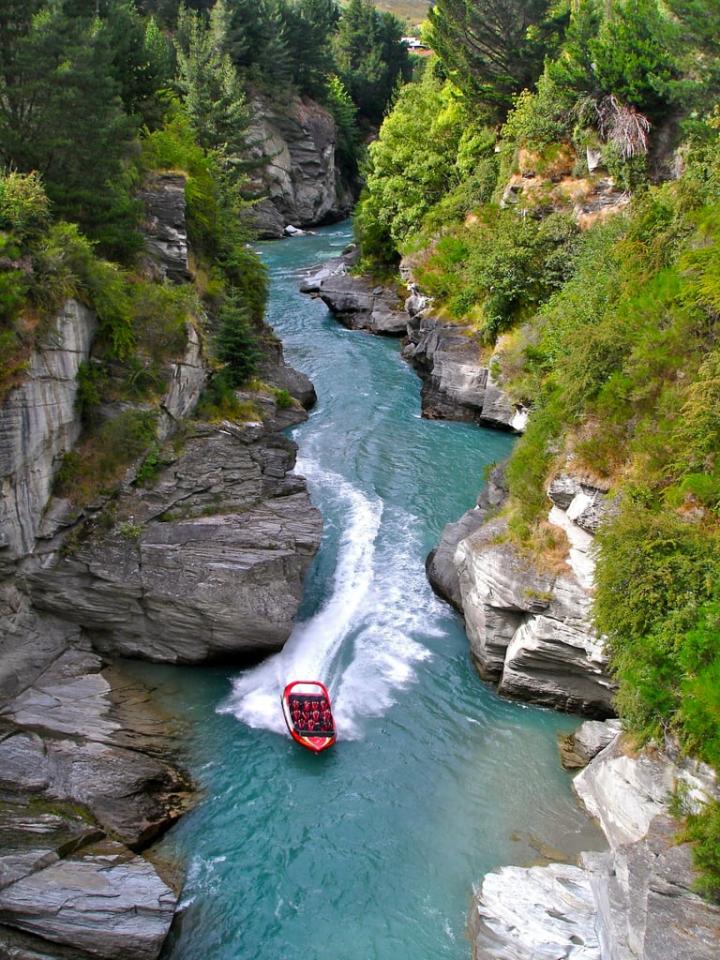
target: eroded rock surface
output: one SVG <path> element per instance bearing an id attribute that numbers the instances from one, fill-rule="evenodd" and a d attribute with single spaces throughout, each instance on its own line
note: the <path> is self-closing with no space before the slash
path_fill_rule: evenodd
<path id="1" fill-rule="evenodd" d="M 253 171 L 251 189 L 260 199 L 253 210 L 253 221 L 259 237 L 271 239 L 283 237 L 287 225 L 301 228 L 340 220 L 348 215 L 352 204 L 352 196 L 340 176 L 335 157 L 337 134 L 336 125 L 330 113 L 323 107 L 306 97 L 292 97 L 286 104 L 278 104 L 259 94 L 251 102 L 252 122 L 248 132 L 249 159 L 260 163 L 258 174 Z"/>
<path id="2" fill-rule="evenodd" d="M 479 495 L 476 506 L 468 511 L 457 521 L 447 524 L 443 530 L 438 546 L 429 554 L 426 563 L 426 573 L 435 592 L 448 601 L 461 612 L 463 604 L 458 571 L 454 558 L 459 543 L 479 530 L 490 515 L 501 507 L 507 496 L 507 487 L 505 477 L 505 463 L 495 466 L 490 473 L 486 484 Z"/>
<path id="3" fill-rule="evenodd" d="M 69 299 L 31 357 L 25 381 L 10 392 L 0 406 L 0 576 L 9 574 L 20 557 L 32 551 L 55 474 L 64 454 L 73 446 L 80 434 L 80 424 L 75 405 L 77 390 L 76 376 L 81 363 L 88 358 L 97 323 L 94 313 L 76 301 Z"/>
<path id="4" fill-rule="evenodd" d="M 584 870 L 568 864 L 552 864 L 545 867 L 522 868 L 506 867 L 486 875 L 480 888 L 476 893 L 469 920 L 473 960 L 602 960 L 596 925 L 596 909 L 588 876 Z"/>
<path id="5" fill-rule="evenodd" d="M 492 358 L 483 358 L 480 344 L 474 331 L 464 325 L 441 322 L 428 307 L 410 316 L 408 324 L 408 340 L 402 355 L 413 364 L 423 381 L 421 397 L 423 416 L 433 419 L 461 420 L 518 432 L 524 429 L 527 417 L 526 411 L 513 403 L 494 379 Z M 408 301 L 411 310 L 423 302 Z"/>
<path id="6" fill-rule="evenodd" d="M 305 573 L 320 543 L 322 524 L 318 511 L 312 506 L 303 479 L 292 475 L 296 447 L 290 440 L 260 424 L 237 425 L 227 422 L 217 426 L 197 424 L 184 442 L 184 448 L 160 473 L 152 488 L 128 487 L 117 503 L 117 521 L 106 533 L 98 525 L 71 552 L 51 550 L 27 577 L 34 606 L 76 623 L 90 632 L 97 650 L 169 662 L 195 662 L 278 649 L 289 636 L 301 597 Z"/>
<path id="7" fill-rule="evenodd" d="M 336 273 L 319 283 L 318 295 L 342 324 L 352 329 L 361 329 L 377 334 L 396 336 L 405 336 L 408 317 L 404 311 L 403 301 L 395 290 L 389 287 L 375 284 L 366 277 Z"/>
<path id="8" fill-rule="evenodd" d="M 148 265 L 154 275 L 160 279 L 166 278 L 174 282 L 183 282 L 190 279 L 188 259 L 189 249 L 186 219 L 186 209 L 185 190 L 186 178 L 183 174 L 159 173 L 149 177 L 139 195 L 145 207 L 145 218 L 143 226 L 146 250 L 149 257 Z"/>
<path id="9" fill-rule="evenodd" d="M 85 956 L 156 958 L 171 922 L 177 896 L 150 861 L 137 852 L 175 821 L 192 801 L 191 785 L 176 765 L 174 732 L 167 717 L 158 712 L 142 684 L 118 668 L 107 668 L 77 627 L 33 610 L 24 596 L 6 583 L 0 594 L 0 698 L 0 956 L 84 960 Z"/>
<path id="10" fill-rule="evenodd" d="M 679 823 L 667 814 L 668 793 L 690 774 L 695 790 L 701 790 L 705 800 L 719 795 L 717 781 L 711 770 L 683 760 L 677 762 L 666 749 L 652 748 L 636 753 L 629 751 L 617 731 L 610 742 L 574 780 L 575 788 L 591 814 L 597 816 L 611 847 L 605 852 L 581 853 L 580 866 L 555 864 L 545 867 L 506 867 L 487 875 L 476 894 L 470 916 L 474 960 L 527 960 L 563 958 L 582 960 L 706 960 L 717 957 L 720 940 L 720 906 L 705 901 L 694 891 L 695 875 L 690 844 L 678 842 Z M 605 731 L 586 729 L 586 739 L 595 744 L 614 729 L 610 720 Z"/>

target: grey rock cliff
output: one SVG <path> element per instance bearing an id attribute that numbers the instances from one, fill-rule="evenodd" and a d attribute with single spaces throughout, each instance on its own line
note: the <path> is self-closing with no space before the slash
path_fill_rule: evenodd
<path id="1" fill-rule="evenodd" d="M 182 282 L 190 279 L 188 259 L 189 249 L 186 220 L 186 207 L 185 192 L 186 178 L 183 174 L 159 173 L 149 177 L 139 195 L 145 207 L 145 218 L 143 229 L 150 272 L 159 279 L 166 278 L 174 282 Z"/>
<path id="2" fill-rule="evenodd" d="M 252 122 L 248 133 L 249 159 L 259 163 L 258 172 L 252 171 L 251 191 L 262 200 L 255 207 L 253 219 L 260 238 L 282 238 L 285 226 L 306 227 L 342 219 L 348 215 L 352 204 L 352 197 L 342 181 L 335 158 L 337 134 L 334 120 L 326 109 L 308 98 L 294 97 L 284 104 L 275 103 L 258 94 L 251 102 Z"/>
<path id="3" fill-rule="evenodd" d="M 615 731 L 611 741 L 574 780 L 576 789 L 591 814 L 598 816 L 611 848 L 606 852 L 581 854 L 579 866 L 559 864 L 528 868 L 506 867 L 487 875 L 476 892 L 470 918 L 474 960 L 530 960 L 559 957 L 591 960 L 709 960 L 717 956 L 720 939 L 720 908 L 701 899 L 693 890 L 695 877 L 689 843 L 678 843 L 679 824 L 667 814 L 667 794 L 683 779 L 705 801 L 719 794 L 713 772 L 687 761 L 676 762 L 666 749 L 628 753 Z"/>
<path id="4" fill-rule="evenodd" d="M 475 333 L 467 326 L 440 322 L 427 307 L 410 317 L 408 325 L 408 341 L 402 354 L 417 370 L 423 381 L 421 400 L 424 416 L 433 419 L 461 420 L 521 433 L 526 424 L 526 410 L 513 404 L 494 379 L 492 359 L 483 361 L 480 344 Z M 411 309 L 420 304 L 413 300 Z"/>
<path id="5" fill-rule="evenodd" d="M 116 668 L 106 667 L 78 628 L 33 610 L 24 595 L 6 581 L 0 592 L 0 933 L 0 956 L 84 959 L 91 956 L 155 959 L 168 931 L 178 896 L 152 863 L 137 852 L 172 823 L 191 803 L 190 784 L 174 763 L 175 746 L 168 719 L 157 711 L 143 685 Z"/>
<path id="6" fill-rule="evenodd" d="M 180 454 L 163 469 L 151 489 L 129 486 L 117 502 L 117 523 L 105 534 L 96 524 L 70 554 L 54 544 L 27 578 L 34 606 L 76 623 L 91 632 L 95 646 L 103 652 L 173 662 L 195 662 L 279 649 L 288 638 L 301 597 L 305 573 L 319 545 L 322 526 L 318 511 L 311 504 L 303 480 L 290 474 L 295 459 L 295 445 L 279 433 L 269 433 L 263 424 L 235 425 L 227 422 L 217 426 L 195 425 Z"/>
<path id="7" fill-rule="evenodd" d="M 565 569 L 559 573 L 538 568 L 533 561 L 519 552 L 508 536 L 507 522 L 502 516 L 487 520 L 459 541 L 451 562 L 457 572 L 457 589 L 473 656 L 481 676 L 498 682 L 500 693 L 557 708 L 602 717 L 611 716 L 613 687 L 607 671 L 607 659 L 602 642 L 592 627 L 590 614 L 593 569 L 592 535 L 575 521 L 586 523 L 591 512 L 598 523 L 605 503 L 599 490 L 592 499 L 578 483 L 567 478 L 567 498 L 553 502 L 549 518 L 567 534 L 568 548 Z M 450 548 L 461 531 L 446 530 L 440 543 L 445 561 L 443 579 L 455 591 L 455 584 L 447 570 Z M 499 500 L 497 490 L 491 498 Z"/>
<path id="8" fill-rule="evenodd" d="M 0 956 L 36 960 L 156 960 L 177 906 L 178 877 L 171 878 L 142 852 L 190 806 L 192 786 L 177 765 L 174 723 L 158 712 L 142 685 L 103 657 L 121 654 L 173 661 L 191 661 L 278 648 L 289 634 L 300 597 L 303 575 L 320 541 L 321 522 L 301 478 L 292 475 L 296 448 L 280 431 L 304 418 L 315 393 L 308 379 L 284 364 L 281 345 L 267 332 L 262 378 L 301 401 L 279 404 L 276 389 L 245 397 L 262 409 L 263 422 L 213 425 L 188 420 L 209 377 L 201 331 L 188 324 L 184 350 L 164 368 L 165 393 L 154 408 L 162 470 L 151 488 L 136 483 L 137 463 L 129 467 L 118 494 L 104 493 L 92 504 L 76 504 L 50 496 L 56 470 L 81 433 L 75 402 L 79 364 L 91 356 L 95 314 L 70 300 L 56 318 L 31 359 L 27 379 L 0 405 L 0 518 L 3 538 L 0 544 Z M 186 278 L 187 256 L 183 178 L 160 176 L 147 184 L 147 276 L 178 281 Z M 99 415 L 108 420 L 134 405 L 123 401 L 105 404 Z"/>
<path id="9" fill-rule="evenodd" d="M 77 388 L 76 376 L 81 363 L 88 358 L 97 323 L 94 313 L 76 301 L 69 299 L 32 355 L 25 381 L 10 392 L 0 406 L 0 575 L 11 573 L 15 561 L 32 550 L 50 494 L 54 477 L 64 454 L 70 450 L 80 435 L 80 424 L 75 407 Z"/>
<path id="10" fill-rule="evenodd" d="M 447 600 L 461 612 L 463 604 L 458 571 L 454 558 L 459 543 L 479 530 L 490 514 L 499 509 L 507 498 L 507 487 L 505 477 L 505 463 L 493 468 L 484 487 L 478 497 L 476 506 L 465 513 L 459 520 L 446 525 L 437 547 L 428 555 L 426 563 L 426 572 L 432 587 L 438 595 Z"/>

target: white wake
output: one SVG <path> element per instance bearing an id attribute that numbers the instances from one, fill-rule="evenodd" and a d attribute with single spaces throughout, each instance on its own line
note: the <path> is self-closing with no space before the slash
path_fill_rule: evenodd
<path id="1" fill-rule="evenodd" d="M 341 506 L 344 524 L 330 596 L 313 618 L 298 624 L 281 652 L 239 676 L 227 701 L 218 710 L 231 714 L 248 726 L 286 733 L 280 706 L 280 693 L 289 680 L 323 680 L 330 690 L 339 738 L 352 739 L 360 735 L 357 721 L 363 716 L 382 715 L 393 702 L 393 690 L 404 686 L 414 678 L 413 663 L 430 656 L 428 649 L 411 636 L 437 634 L 432 625 L 433 614 L 440 606 L 430 592 L 417 556 L 412 517 L 392 517 L 380 548 L 377 541 L 383 514 L 382 500 L 362 492 L 340 476 L 308 462 L 298 462 L 298 470 L 320 489 L 324 500 L 333 500 Z"/>

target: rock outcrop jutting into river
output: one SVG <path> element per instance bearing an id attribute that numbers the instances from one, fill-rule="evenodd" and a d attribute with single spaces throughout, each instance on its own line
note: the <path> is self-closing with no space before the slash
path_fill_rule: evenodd
<path id="1" fill-rule="evenodd" d="M 403 284 L 377 284 L 370 278 L 349 272 L 357 261 L 357 250 L 352 249 L 345 254 L 326 263 L 302 282 L 301 291 L 321 298 L 339 321 L 349 328 L 382 335 L 405 337 L 403 357 L 413 365 L 423 382 L 421 398 L 423 416 L 427 418 L 465 421 L 521 433 L 527 420 L 527 411 L 512 402 L 495 381 L 493 374 L 493 358 L 483 361 L 480 343 L 471 327 L 443 322 L 433 315 L 431 301 L 420 292 L 414 284 L 408 267 L 403 269 Z"/>
<path id="2" fill-rule="evenodd" d="M 262 370 L 267 387 L 244 398 L 263 414 L 249 423 L 189 420 L 209 376 L 201 329 L 187 325 L 184 348 L 163 369 L 164 394 L 150 411 L 156 427 L 156 462 L 149 478 L 138 473 L 142 460 L 131 465 L 116 490 L 98 493 L 90 503 L 52 495 L 58 468 L 81 436 L 82 426 L 76 403 L 80 365 L 92 361 L 97 318 L 89 308 L 68 299 L 32 355 L 25 378 L 0 404 L 0 611 L 3 626 L 0 642 L 0 956 L 86 959 L 151 960 L 159 955 L 175 910 L 180 877 L 142 853 L 193 801 L 193 787 L 177 765 L 177 724 L 157 710 L 144 687 L 109 660 L 117 654 L 171 662 L 198 662 L 277 650 L 289 636 L 301 596 L 304 575 L 319 545 L 323 525 L 302 478 L 293 475 L 296 447 L 280 431 L 304 419 L 315 394 L 309 379 L 285 366 L 280 345 L 267 332 L 268 349 Z M 144 190 L 148 221 L 147 270 L 151 276 L 180 281 L 189 275 L 183 177 L 157 175 Z M 105 404 L 100 413 L 106 424 L 136 408 L 127 400 Z M 277 390 L 294 395 L 278 403 Z"/>

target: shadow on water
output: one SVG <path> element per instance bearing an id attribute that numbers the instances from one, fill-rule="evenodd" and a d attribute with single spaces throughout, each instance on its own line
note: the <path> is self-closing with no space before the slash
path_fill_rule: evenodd
<path id="1" fill-rule="evenodd" d="M 332 321 L 322 303 L 298 294 L 298 280 L 313 264 L 339 251 L 349 239 L 349 227 L 340 224 L 305 237 L 262 246 L 271 277 L 269 319 L 285 343 L 287 359 L 312 377 L 320 399 L 308 421 L 293 432 L 300 449 L 299 466 L 325 519 L 323 546 L 308 577 L 300 621 L 283 652 L 247 670 L 137 667 L 188 720 L 187 761 L 204 790 L 203 801 L 166 836 L 162 852 L 185 859 L 189 869 L 179 914 L 164 956 L 170 960 L 403 960 L 461 960 L 470 954 L 464 931 L 471 888 L 484 872 L 502 863 L 537 861 L 539 849 L 559 848 L 570 855 L 599 841 L 578 807 L 557 758 L 556 733 L 573 728 L 573 718 L 501 700 L 476 676 L 459 618 L 432 594 L 424 574 L 424 559 L 445 524 L 473 505 L 485 467 L 509 454 L 511 437 L 463 424 L 424 421 L 419 417 L 419 381 L 400 357 L 398 342 L 349 332 Z M 319 758 L 304 752 L 286 736 L 278 699 L 284 682 L 302 673 L 330 683 L 341 740 Z"/>

